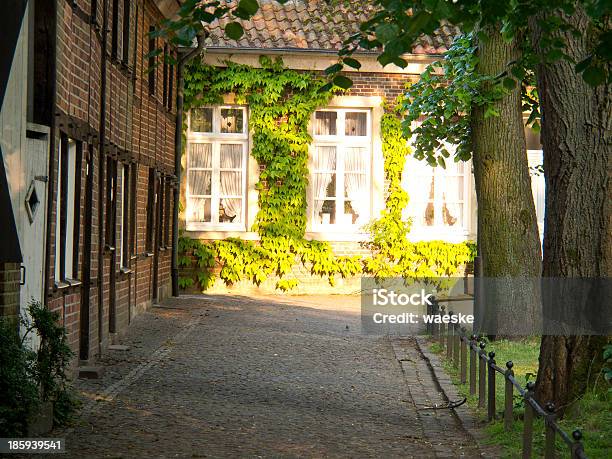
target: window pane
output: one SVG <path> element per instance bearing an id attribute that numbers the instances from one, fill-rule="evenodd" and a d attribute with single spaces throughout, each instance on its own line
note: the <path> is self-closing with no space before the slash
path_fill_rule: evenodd
<path id="1" fill-rule="evenodd" d="M 208 143 L 192 143 L 190 149 L 188 165 L 189 168 L 212 168 L 212 144 Z"/>
<path id="2" fill-rule="evenodd" d="M 211 171 L 190 170 L 188 173 L 188 177 L 189 195 L 211 195 Z"/>
<path id="3" fill-rule="evenodd" d="M 190 129 L 194 132 L 205 132 L 209 133 L 213 131 L 213 108 L 195 108 L 191 110 L 191 124 Z"/>
<path id="4" fill-rule="evenodd" d="M 187 217 L 189 221 L 194 222 L 211 222 L 211 202 L 209 198 L 190 198 L 188 204 L 188 213 Z"/>
<path id="5" fill-rule="evenodd" d="M 219 219 L 221 223 L 241 223 L 242 207 L 242 199 L 238 198 L 222 198 L 220 201 L 220 206 Z"/>
<path id="6" fill-rule="evenodd" d="M 318 146 L 315 151 L 313 160 L 314 164 L 314 170 L 319 171 L 335 171 L 336 167 L 336 146 Z"/>
<path id="7" fill-rule="evenodd" d="M 363 112 L 346 112 L 345 119 L 345 135 L 350 136 L 367 136 L 367 113 Z"/>
<path id="8" fill-rule="evenodd" d="M 464 198 L 464 189 L 463 184 L 464 176 L 452 176 L 450 177 L 440 177 L 436 179 L 441 187 L 442 196 L 443 200 L 452 201 L 462 201 Z"/>
<path id="9" fill-rule="evenodd" d="M 315 200 L 315 211 L 314 213 L 315 223 L 322 224 L 336 224 L 336 200 Z"/>
<path id="10" fill-rule="evenodd" d="M 442 222 L 445 226 L 449 226 L 462 227 L 463 225 L 463 204 L 458 203 L 446 202 L 442 202 Z"/>
<path id="11" fill-rule="evenodd" d="M 242 173 L 237 171 L 220 171 L 220 192 L 221 196 L 242 196 Z"/>
<path id="12" fill-rule="evenodd" d="M 223 169 L 238 169 L 242 167 L 243 148 L 243 144 L 220 144 L 220 167 Z"/>
<path id="13" fill-rule="evenodd" d="M 244 128 L 243 109 L 221 109 L 221 133 L 244 133 Z"/>
<path id="14" fill-rule="evenodd" d="M 317 111 L 315 114 L 315 135 L 336 135 L 337 133 L 336 125 L 337 119 L 337 113 L 330 111 Z"/>
<path id="15" fill-rule="evenodd" d="M 368 150 L 363 147 L 346 147 L 345 150 L 345 170 L 352 172 L 366 172 L 367 168 L 367 156 Z"/>

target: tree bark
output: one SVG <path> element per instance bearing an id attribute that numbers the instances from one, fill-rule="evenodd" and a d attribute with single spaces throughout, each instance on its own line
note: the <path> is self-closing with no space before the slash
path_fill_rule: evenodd
<path id="1" fill-rule="evenodd" d="M 486 280 L 484 284 L 484 299 L 479 323 L 481 330 L 488 334 L 508 336 L 533 333 L 539 323 L 540 313 L 539 286 L 537 281 L 541 273 L 541 249 L 527 159 L 521 103 L 520 85 L 492 106 L 500 115 L 485 117 L 485 107 L 474 107 L 472 113 L 473 164 L 478 205 L 478 251 L 481 258 L 483 277 L 488 278 L 499 278 L 494 281 Z M 480 42 L 478 47 L 479 61 L 477 70 L 480 74 L 495 76 L 507 69 L 507 63 L 518 58 L 520 53 L 516 41 L 509 43 L 503 39 L 498 28 L 488 27 L 482 30 L 488 36 L 488 40 Z"/>
<path id="2" fill-rule="evenodd" d="M 609 86 L 590 87 L 575 71 L 573 64 L 562 59 L 552 64 L 540 64 L 536 70 L 539 98 L 543 116 L 541 133 L 544 155 L 544 169 L 546 184 L 546 210 L 544 243 L 543 276 L 554 278 L 603 278 L 611 276 L 612 244 L 610 175 L 611 177 L 610 135 L 612 106 Z M 540 402 L 552 401 L 562 410 L 586 389 L 590 375 L 595 378 L 605 338 L 600 336 L 542 336 L 536 391 Z M 584 34 L 576 36 L 569 32 L 555 32 L 566 44 L 566 51 L 577 63 L 585 58 L 592 48 L 598 33 L 590 25 L 588 17 L 579 7 L 573 16 L 564 18 Z M 536 50 L 542 57 L 546 51 L 542 45 L 543 32 L 538 21 L 542 17 L 536 17 L 529 20 L 530 35 Z M 585 301 L 584 308 L 609 308 L 609 298 L 601 304 Z M 561 302 L 565 294 L 572 294 L 565 288 L 558 292 L 558 298 Z M 610 309 L 597 312 L 609 321 Z"/>

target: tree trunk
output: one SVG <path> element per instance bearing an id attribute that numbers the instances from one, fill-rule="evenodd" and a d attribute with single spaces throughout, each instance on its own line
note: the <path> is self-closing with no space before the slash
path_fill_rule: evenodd
<path id="1" fill-rule="evenodd" d="M 540 311 L 539 286 L 537 280 L 541 273 L 541 251 L 527 159 L 521 103 L 520 85 L 492 106 L 500 115 L 485 117 L 485 107 L 475 107 L 472 112 L 473 163 L 478 204 L 478 249 L 482 264 L 482 273 L 485 278 L 499 278 L 494 281 L 487 279 L 484 283 L 484 298 L 482 310 L 475 313 L 481 316 L 478 327 L 487 334 L 509 336 L 532 333 L 539 323 Z M 498 29 L 490 27 L 482 30 L 488 35 L 488 40 L 480 42 L 478 51 L 480 60 L 477 69 L 480 74 L 495 76 L 507 69 L 507 63 L 518 58 L 519 52 L 516 41 L 509 43 L 503 39 Z"/>
<path id="2" fill-rule="evenodd" d="M 560 60 L 552 64 L 540 64 L 536 70 L 539 98 L 543 116 L 541 133 L 544 155 L 544 169 L 546 184 L 546 213 L 544 243 L 543 276 L 554 278 L 603 278 L 611 276 L 612 244 L 610 171 L 611 173 L 610 143 L 611 111 L 610 86 L 590 87 L 566 60 Z M 561 410 L 587 389 L 589 375 L 595 377 L 605 338 L 596 336 L 542 336 L 537 383 L 537 398 L 542 402 L 553 401 Z M 555 32 L 566 44 L 566 52 L 578 62 L 585 58 L 592 49 L 596 36 L 584 11 L 579 8 L 568 21 L 583 34 L 577 37 L 571 33 Z M 530 35 L 537 52 L 543 56 L 546 50 L 542 48 L 542 32 L 537 17 L 529 21 Z M 604 299 L 603 304 L 585 301 L 584 308 L 608 307 L 609 299 Z M 558 291 L 558 299 L 571 292 L 564 288 Z M 598 312 L 609 322 L 610 312 L 603 310 Z"/>

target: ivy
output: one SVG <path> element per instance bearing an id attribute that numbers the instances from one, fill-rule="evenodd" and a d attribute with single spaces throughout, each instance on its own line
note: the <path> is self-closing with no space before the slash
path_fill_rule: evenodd
<path id="1" fill-rule="evenodd" d="M 366 244 L 373 252 L 372 258 L 357 256 L 336 256 L 328 242 L 305 240 L 307 207 L 306 196 L 308 181 L 308 152 L 312 139 L 308 133 L 308 126 L 312 115 L 317 108 L 326 105 L 333 94 L 342 91 L 342 85 L 329 86 L 321 79 L 309 73 L 285 69 L 281 60 L 262 57 L 259 68 L 228 62 L 224 68 L 211 67 L 196 61 L 189 64 L 185 76 L 185 109 L 221 103 L 225 94 L 233 94 L 237 104 L 248 104 L 250 109 L 249 128 L 253 135 L 253 145 L 250 153 L 260 166 L 260 175 L 257 183 L 259 211 L 252 229 L 260 235 L 257 242 L 235 238 L 207 242 L 181 237 L 179 241 L 179 266 L 191 275 L 178 279 L 181 289 L 197 285 L 204 290 L 211 286 L 218 277 L 229 285 L 245 280 L 259 285 L 271 276 L 279 277 L 275 287 L 285 292 L 298 286 L 297 279 L 287 277 L 299 262 L 313 275 L 327 278 L 332 287 L 338 276 L 351 277 L 364 272 L 380 277 L 399 276 L 452 275 L 470 259 L 470 252 L 466 244 L 430 243 L 409 243 L 406 236 L 410 229 L 410 222 L 402 219 L 402 211 L 408 203 L 408 197 L 400 184 L 406 156 L 410 151 L 395 108 L 388 107 L 381 123 L 386 174 L 389 185 L 389 195 L 382 216 L 369 226 L 373 239 Z"/>

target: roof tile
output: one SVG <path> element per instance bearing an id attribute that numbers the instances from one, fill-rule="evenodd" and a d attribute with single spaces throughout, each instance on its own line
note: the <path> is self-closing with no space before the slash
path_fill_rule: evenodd
<path id="1" fill-rule="evenodd" d="M 210 24 L 210 35 L 207 46 L 215 48 L 303 49 L 337 51 L 342 47 L 342 42 L 349 36 L 359 30 L 360 23 L 368 19 L 371 12 L 370 3 L 352 0 L 350 4 L 332 6 L 324 0 L 290 0 L 283 5 L 271 0 L 260 0 L 260 9 L 250 21 L 238 20 L 242 23 L 245 33 L 239 41 L 226 38 L 223 27 L 231 20 L 225 18 Z M 415 44 L 412 51 L 415 54 L 440 54 L 446 51 L 459 31 L 454 25 L 446 24 L 429 36 L 423 36 Z"/>

